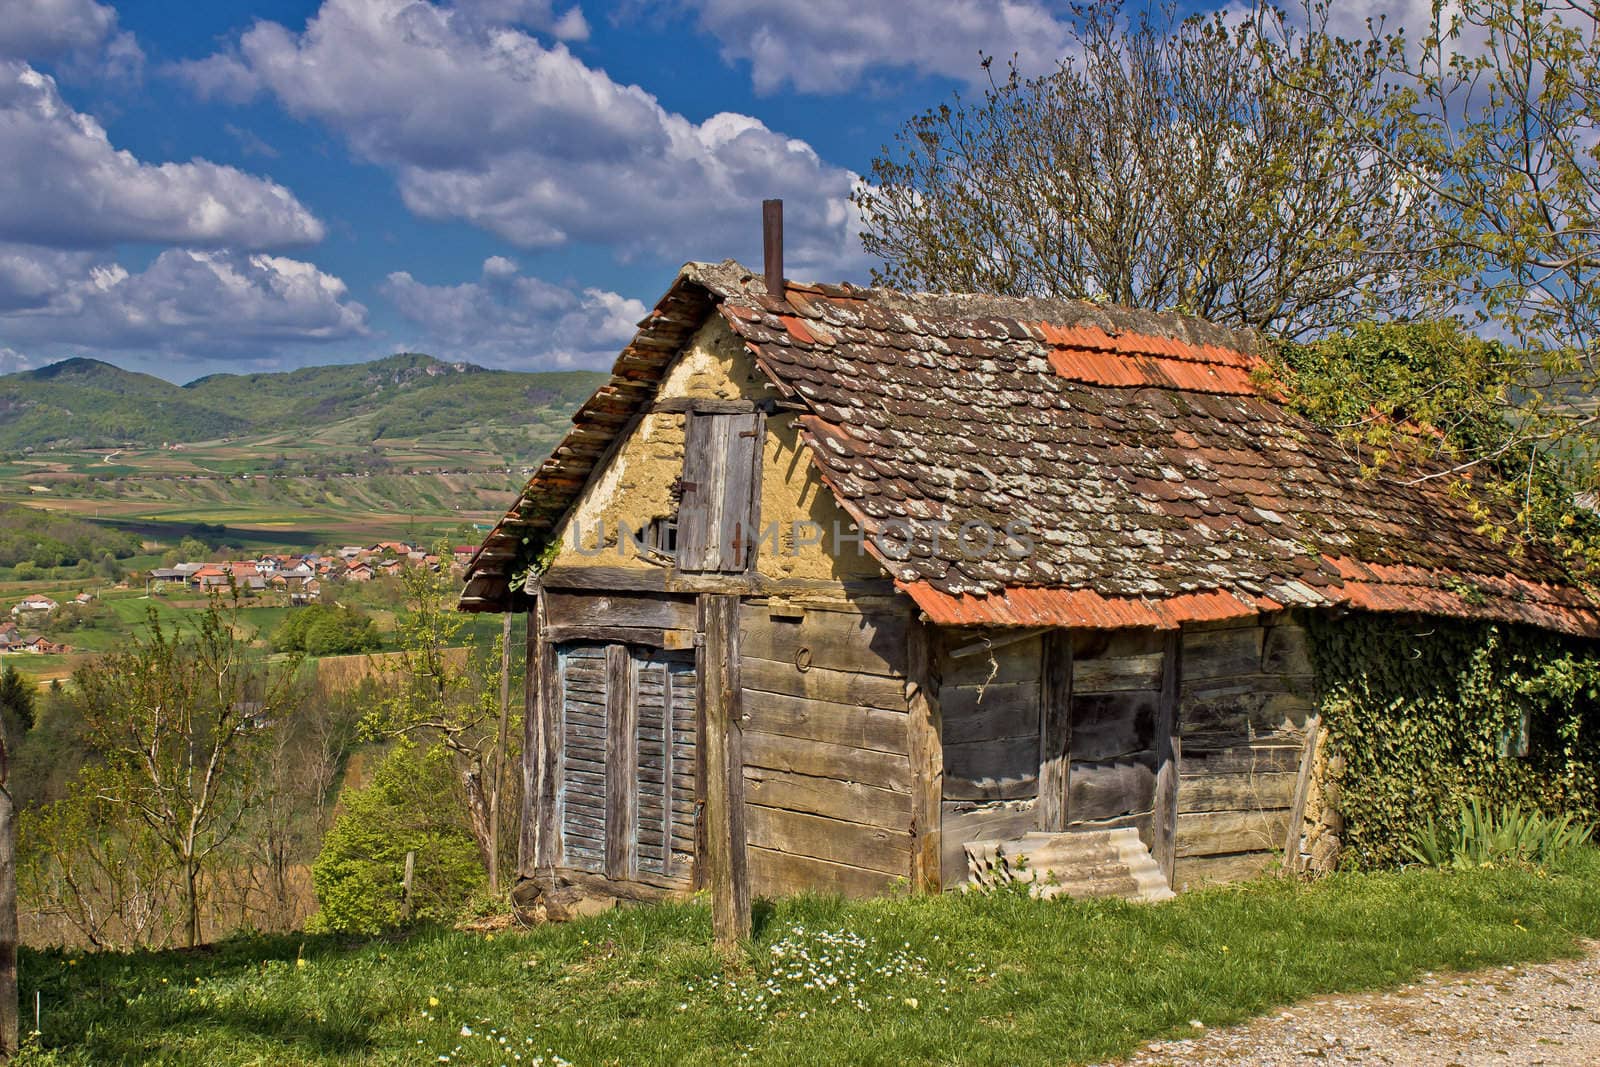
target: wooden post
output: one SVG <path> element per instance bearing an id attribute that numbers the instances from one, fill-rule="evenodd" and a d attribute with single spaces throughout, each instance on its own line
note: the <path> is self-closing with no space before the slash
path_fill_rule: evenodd
<path id="1" fill-rule="evenodd" d="M 1072 675 L 1072 635 L 1068 629 L 1056 629 L 1047 632 L 1043 639 L 1041 674 L 1040 759 L 1037 829 L 1048 832 L 1064 831 L 1069 823 Z"/>
<path id="2" fill-rule="evenodd" d="M 413 902 L 412 898 L 415 862 L 416 855 L 414 851 L 408 851 L 405 856 L 404 861 L 400 918 L 402 922 L 409 921 L 413 908 Z"/>
<path id="3" fill-rule="evenodd" d="M 1292 873 L 1299 871 L 1299 855 L 1305 807 L 1308 796 L 1312 766 L 1315 756 L 1320 728 L 1320 714 L 1311 714 L 1305 724 L 1305 740 L 1296 782 L 1284 846 L 1283 870 Z"/>
<path id="4" fill-rule="evenodd" d="M 1171 887 L 1175 874 L 1175 845 L 1181 751 L 1181 741 L 1178 735 L 1178 705 L 1181 682 L 1182 639 L 1180 630 L 1172 630 L 1166 636 L 1161 690 L 1155 736 L 1157 768 L 1152 826 L 1152 854 Z"/>
<path id="5" fill-rule="evenodd" d="M 512 612 L 502 614 L 502 629 L 498 731 L 491 771 L 489 801 L 489 866 L 488 873 L 491 895 L 498 895 L 500 888 L 500 815 L 501 799 L 504 788 L 506 754 L 508 743 L 511 660 L 510 648 L 512 623 Z"/>
<path id="6" fill-rule="evenodd" d="M 558 812 L 562 742 L 557 663 L 554 647 L 545 640 L 544 595 L 537 594 L 527 618 L 523 769 L 524 782 L 518 872 L 522 879 L 535 879 L 541 870 L 547 872 L 561 861 Z"/>
<path id="7" fill-rule="evenodd" d="M 942 888 L 942 810 L 943 788 L 942 715 L 940 699 L 941 675 L 937 634 L 922 618 L 913 618 L 907 632 L 907 661 L 908 743 L 912 779 L 911 792 L 912 824 L 911 885 L 917 892 L 938 893 Z"/>
<path id="8" fill-rule="evenodd" d="M 605 820 L 605 874 L 612 880 L 630 880 L 637 872 L 637 805 L 638 795 L 637 744 L 637 702 L 635 695 L 633 660 L 626 645 L 610 644 L 605 647 L 607 726 L 605 740 L 606 775 Z"/>
<path id="9" fill-rule="evenodd" d="M 705 752 L 705 864 L 712 897 L 714 937 L 720 947 L 729 948 L 747 938 L 751 931 L 751 911 L 746 854 L 739 633 L 739 597 L 735 594 L 701 594 L 698 599 L 703 648 L 703 674 L 697 691 L 704 731 L 702 742 Z"/>

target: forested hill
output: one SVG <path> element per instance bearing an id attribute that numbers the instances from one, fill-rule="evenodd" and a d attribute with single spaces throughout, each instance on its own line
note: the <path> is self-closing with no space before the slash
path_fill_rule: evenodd
<path id="1" fill-rule="evenodd" d="M 597 372 L 519 372 L 488 370 L 468 363 L 447 363 L 427 355 L 407 353 L 366 363 L 312 367 L 282 373 L 212 375 L 181 386 L 92 359 L 70 359 L 38 369 L 0 376 L 0 450 L 150 446 L 276 432 L 358 420 L 367 439 L 423 434 L 467 425 L 517 424 L 535 409 L 574 410 L 605 377 Z"/>

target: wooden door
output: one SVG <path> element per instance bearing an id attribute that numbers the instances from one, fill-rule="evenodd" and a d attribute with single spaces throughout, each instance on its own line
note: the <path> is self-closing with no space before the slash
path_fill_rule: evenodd
<path id="1" fill-rule="evenodd" d="M 743 573 L 753 564 L 759 529 L 759 491 L 765 420 L 763 413 L 713 414 L 690 411 L 686 417 L 685 460 L 677 527 L 677 567 L 687 573 Z"/>
<path id="2" fill-rule="evenodd" d="M 561 645 L 558 655 L 562 717 L 562 748 L 559 821 L 564 866 L 620 880 L 640 880 L 666 885 L 687 885 L 692 875 L 696 789 L 695 675 L 692 653 L 670 653 L 618 643 L 584 642 Z"/>

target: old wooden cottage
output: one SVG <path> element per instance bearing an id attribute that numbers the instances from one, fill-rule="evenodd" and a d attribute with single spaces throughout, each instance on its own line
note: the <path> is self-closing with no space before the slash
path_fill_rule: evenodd
<path id="1" fill-rule="evenodd" d="M 918 294 L 766 280 L 729 261 L 686 266 L 468 568 L 463 609 L 530 612 L 523 879 L 646 892 L 711 884 L 729 899 L 812 888 L 870 895 L 899 882 L 934 891 L 992 874 L 1008 853 L 1030 853 L 1070 890 L 1150 895 L 1256 872 L 1297 840 L 1291 824 L 1313 710 L 1306 613 L 1357 610 L 1509 620 L 1576 634 L 1600 632 L 1597 606 L 1538 554 L 1511 559 L 1440 484 L 1364 479 L 1330 437 L 1278 405 L 1253 339 L 1188 318 L 1055 300 Z"/>

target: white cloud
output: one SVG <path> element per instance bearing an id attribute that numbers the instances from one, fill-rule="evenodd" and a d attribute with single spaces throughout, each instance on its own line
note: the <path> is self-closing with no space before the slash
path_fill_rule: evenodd
<path id="1" fill-rule="evenodd" d="M 516 263 L 496 255 L 485 260 L 479 280 L 455 285 L 426 285 L 404 271 L 390 274 L 382 290 L 400 314 L 423 331 L 416 346 L 442 357 L 523 369 L 609 366 L 618 351 L 634 334 L 647 309 L 643 303 L 600 288 L 573 289 L 521 274 Z"/>
<path id="2" fill-rule="evenodd" d="M 589 37 L 590 29 L 581 9 L 575 4 L 558 16 L 551 0 L 455 0 L 451 7 L 469 18 L 487 25 L 521 25 L 545 32 L 561 40 L 584 40 Z"/>
<path id="3" fill-rule="evenodd" d="M 132 272 L 117 262 L 94 261 L 91 256 L 0 245 L 0 299 L 7 293 L 7 280 L 23 279 L 8 310 L 0 310 L 0 344 L 24 343 L 37 347 L 81 346 L 109 351 L 154 351 L 204 358 L 235 354 L 260 355 L 276 346 L 346 340 L 367 334 L 365 307 L 351 299 L 343 282 L 308 263 L 275 255 L 171 249 L 161 253 L 145 270 Z M 32 275 L 15 268 L 31 259 L 36 269 Z M 28 282 L 47 282 L 46 292 L 28 288 Z"/>
<path id="4" fill-rule="evenodd" d="M 849 91 L 875 75 L 891 71 L 938 75 L 969 83 L 987 82 L 980 55 L 991 56 L 1002 72 L 1014 54 L 1021 69 L 1030 74 L 1049 70 L 1066 53 L 1069 37 L 1067 20 L 1058 14 L 1066 5 L 1020 0 L 974 3 L 969 0 L 883 0 L 867 4 L 857 0 L 809 0 L 805 3 L 773 3 L 762 0 L 674 0 L 697 14 L 700 26 L 720 42 L 725 60 L 748 63 L 756 91 L 770 94 L 788 85 L 801 92 L 827 94 Z"/>
<path id="5" fill-rule="evenodd" d="M 324 236 L 324 226 L 282 185 L 200 159 L 185 163 L 150 164 L 112 146 L 102 125 L 65 104 L 52 78 L 21 62 L 0 61 L 0 160 L 0 239 L 63 248 L 102 247 L 125 241 L 271 248 L 316 242 Z"/>
<path id="6" fill-rule="evenodd" d="M 781 135 L 750 116 L 720 113 L 698 123 L 663 108 L 653 96 L 588 66 L 559 43 L 547 43 L 519 29 L 418 0 L 327 0 L 300 34 L 274 23 L 259 23 L 242 36 L 236 48 L 180 69 L 200 91 L 240 97 L 267 90 L 293 115 L 322 122 L 341 133 L 358 154 L 392 169 L 407 207 L 428 219 L 462 219 L 523 247 L 553 247 L 576 241 L 609 245 L 625 256 L 645 252 L 674 261 L 754 254 L 759 247 L 759 200 L 775 195 L 787 199 L 788 259 L 797 278 L 804 272 L 832 276 L 861 264 L 848 197 L 854 174 L 824 162 L 807 143 Z"/>
<path id="7" fill-rule="evenodd" d="M 0 0 L 0 57 L 41 62 L 60 61 L 73 69 L 94 68 L 100 76 L 135 77 L 141 72 L 144 57 L 132 34 L 117 29 L 118 15 L 112 7 L 89 0 Z"/>
<path id="8" fill-rule="evenodd" d="M 27 370 L 32 368 L 32 363 L 26 356 L 12 348 L 0 346 L 0 375 L 9 374 Z"/>

